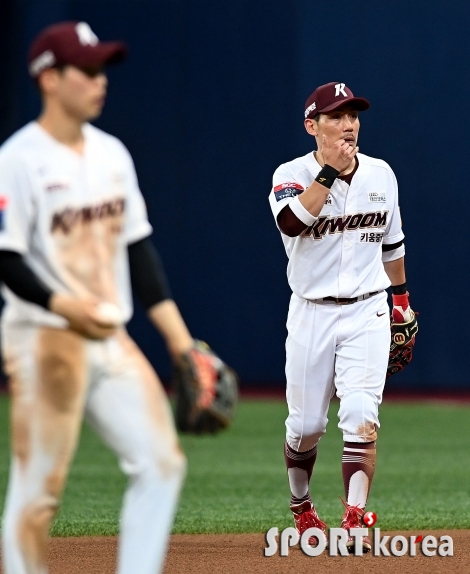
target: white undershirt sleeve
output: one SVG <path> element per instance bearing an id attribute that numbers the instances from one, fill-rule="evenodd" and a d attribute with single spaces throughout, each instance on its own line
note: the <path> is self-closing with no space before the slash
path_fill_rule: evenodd
<path id="1" fill-rule="evenodd" d="M 404 236 L 402 229 L 402 225 L 398 200 L 398 185 L 393 171 L 390 169 L 389 171 L 392 182 L 392 188 L 394 191 L 394 197 L 393 208 L 389 216 L 388 223 L 384 233 L 383 244 L 386 245 L 391 245 L 403 240 Z"/>
<path id="2" fill-rule="evenodd" d="M 405 247 L 403 243 L 402 245 L 401 245 L 395 249 L 388 251 L 383 251 L 382 254 L 382 261 L 384 262 L 388 262 L 396 260 L 401 258 L 404 257 L 405 253 Z"/>
<path id="3" fill-rule="evenodd" d="M 402 229 L 402 225 L 400 211 L 398 201 L 398 186 L 396 178 L 392 170 L 390 170 L 390 176 L 392 180 L 392 188 L 394 191 L 394 201 L 388 224 L 384 234 L 383 245 L 392 245 L 404 240 L 404 235 Z M 405 254 L 405 247 L 403 243 L 397 247 L 397 248 L 382 252 L 382 262 L 389 262 L 402 258 Z"/>
<path id="4" fill-rule="evenodd" d="M 316 218 L 309 213 L 303 206 L 298 199 L 298 195 L 304 191 L 304 188 L 296 179 L 284 163 L 274 172 L 271 192 L 269 196 L 269 200 L 272 212 L 278 228 L 277 218 L 280 213 L 288 204 L 296 217 L 306 225 L 309 226 L 315 222 Z"/>

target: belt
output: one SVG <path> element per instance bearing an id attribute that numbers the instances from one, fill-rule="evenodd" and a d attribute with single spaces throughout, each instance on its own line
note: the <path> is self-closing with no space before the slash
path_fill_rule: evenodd
<path id="1" fill-rule="evenodd" d="M 357 297 L 351 298 L 344 298 L 326 297 L 314 300 L 313 301 L 314 303 L 329 302 L 333 302 L 340 305 L 347 305 L 355 303 L 359 301 L 365 300 L 378 294 L 384 291 L 382 289 L 381 291 L 377 291 L 364 294 Z"/>

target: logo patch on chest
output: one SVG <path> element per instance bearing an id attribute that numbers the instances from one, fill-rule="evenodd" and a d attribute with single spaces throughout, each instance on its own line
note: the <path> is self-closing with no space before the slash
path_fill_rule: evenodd
<path id="1" fill-rule="evenodd" d="M 70 186 L 69 182 L 64 179 L 59 179 L 61 180 L 53 180 L 46 183 L 44 187 L 45 191 L 49 193 L 56 192 L 64 191 L 69 190 Z"/>
<path id="2" fill-rule="evenodd" d="M 385 203 L 386 201 L 386 193 L 384 192 L 369 192 L 368 195 L 369 200 L 368 198 L 369 203 Z"/>

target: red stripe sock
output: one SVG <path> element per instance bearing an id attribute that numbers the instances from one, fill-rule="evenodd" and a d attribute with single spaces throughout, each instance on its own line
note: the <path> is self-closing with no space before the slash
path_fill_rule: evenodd
<path id="1" fill-rule="evenodd" d="M 285 442 L 284 455 L 288 473 L 289 482 L 291 493 L 291 506 L 300 504 L 307 500 L 311 500 L 309 492 L 309 485 L 317 455 L 317 445 L 308 451 L 298 452 L 293 449 Z"/>

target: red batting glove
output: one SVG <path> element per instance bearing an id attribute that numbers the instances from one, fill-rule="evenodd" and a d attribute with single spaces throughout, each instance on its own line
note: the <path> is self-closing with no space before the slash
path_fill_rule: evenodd
<path id="1" fill-rule="evenodd" d="M 392 312 L 392 318 L 394 323 L 406 323 L 412 320 L 413 314 L 409 304 L 409 294 L 407 291 L 406 294 L 396 295 L 392 294 L 393 307 Z"/>

